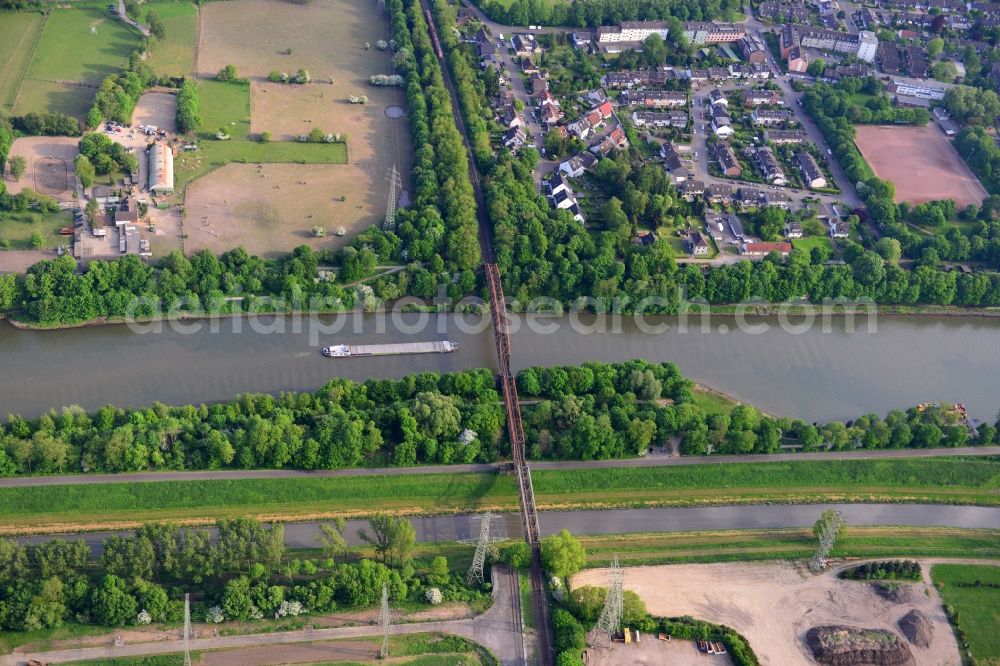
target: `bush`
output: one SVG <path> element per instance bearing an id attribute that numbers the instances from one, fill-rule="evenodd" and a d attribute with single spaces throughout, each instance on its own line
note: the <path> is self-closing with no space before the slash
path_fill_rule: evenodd
<path id="1" fill-rule="evenodd" d="M 238 71 L 235 65 L 228 64 L 220 70 L 216 76 L 216 80 L 224 82 L 235 82 L 239 81 Z"/>

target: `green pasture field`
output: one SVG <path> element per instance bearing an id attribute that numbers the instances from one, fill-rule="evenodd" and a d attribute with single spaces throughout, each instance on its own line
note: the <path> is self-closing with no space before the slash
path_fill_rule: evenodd
<path id="1" fill-rule="evenodd" d="M 953 610 L 952 623 L 956 622 L 968 645 L 968 649 L 976 664 L 982 664 L 986 666 L 1000 664 L 1000 634 L 997 630 L 1000 625 L 1000 566 L 961 564 L 940 564 L 932 567 L 931 574 L 932 580 L 938 587 L 944 603 Z"/>
<path id="2" fill-rule="evenodd" d="M 12 108 L 26 66 L 32 54 L 32 50 L 43 24 L 43 16 L 36 12 L 0 12 L 0 62 L 3 66 L 0 70 L 0 107 Z"/>
<path id="3" fill-rule="evenodd" d="M 59 235 L 60 228 L 73 225 L 71 212 L 65 211 L 60 211 L 55 213 L 44 214 L 28 212 L 10 213 L 0 214 L 0 241 L 8 241 L 9 245 L 0 249 L 9 250 L 23 250 L 32 249 L 30 240 L 33 233 L 38 232 L 44 236 L 45 240 L 44 248 L 54 248 L 60 245 L 68 245 L 72 237 Z"/>
<path id="4" fill-rule="evenodd" d="M 223 127 L 232 140 L 247 139 L 250 129 L 250 84 L 209 80 L 202 80 L 198 82 L 198 93 L 199 113 L 201 117 L 201 135 L 206 138 L 214 136 Z"/>
<path id="5" fill-rule="evenodd" d="M 154 2 L 143 6 L 142 21 L 146 22 L 147 13 L 154 10 L 163 23 L 166 31 L 166 37 L 158 42 L 147 62 L 157 74 L 169 76 L 183 76 L 192 74 L 196 66 L 194 62 L 197 37 L 198 7 L 190 1 L 168 1 L 162 2 Z"/>
<path id="6" fill-rule="evenodd" d="M 139 46 L 141 35 L 134 29 L 111 16 L 107 10 L 94 7 L 83 7 L 70 9 L 53 9 L 48 20 L 28 71 L 28 78 L 61 81 L 85 82 L 98 86 L 106 76 L 118 73 L 132 52 Z M 92 26 L 96 29 L 96 33 L 91 32 Z"/>

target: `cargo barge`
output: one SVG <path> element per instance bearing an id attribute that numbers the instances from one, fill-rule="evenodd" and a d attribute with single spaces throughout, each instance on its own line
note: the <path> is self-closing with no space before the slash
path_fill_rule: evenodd
<path id="1" fill-rule="evenodd" d="M 344 344 L 325 347 L 321 351 L 324 356 L 331 358 L 366 357 L 373 356 L 401 355 L 435 353 L 449 353 L 458 349 L 458 344 L 451 341 L 434 341 L 432 342 L 418 342 L 363 345 L 348 345 Z"/>

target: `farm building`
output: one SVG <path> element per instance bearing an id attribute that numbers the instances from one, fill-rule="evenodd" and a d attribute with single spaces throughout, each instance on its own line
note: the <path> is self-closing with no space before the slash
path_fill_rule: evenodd
<path id="1" fill-rule="evenodd" d="M 155 195 L 166 194 L 172 194 L 174 190 L 173 157 L 172 150 L 165 144 L 158 142 L 152 145 L 148 151 L 148 169 L 149 173 L 148 184 L 150 193 Z"/>

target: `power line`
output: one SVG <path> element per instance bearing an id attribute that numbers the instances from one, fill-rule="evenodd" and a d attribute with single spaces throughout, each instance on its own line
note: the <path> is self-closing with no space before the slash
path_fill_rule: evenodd
<path id="1" fill-rule="evenodd" d="M 388 200 L 387 198 L 386 210 L 383 227 L 385 231 L 394 232 L 396 227 L 395 222 L 395 216 L 397 204 L 397 192 L 401 187 L 401 179 L 398 171 L 395 165 L 388 172 L 387 178 L 390 182 Z"/>
<path id="2" fill-rule="evenodd" d="M 624 573 L 616 556 L 613 561 L 609 574 L 609 585 L 605 602 L 597 622 L 588 636 L 588 643 L 594 646 L 609 647 L 613 637 L 621 628 L 623 612 L 623 581 Z"/>
<path id="3" fill-rule="evenodd" d="M 383 639 L 379 654 L 381 659 L 386 659 L 389 655 L 389 641 L 390 619 L 387 584 L 383 583 L 382 587 L 381 604 L 379 622 L 382 628 Z"/>

